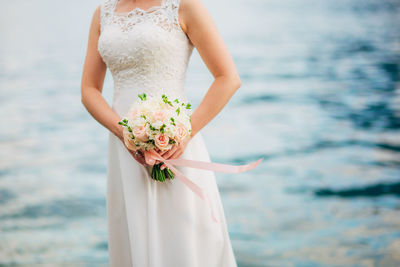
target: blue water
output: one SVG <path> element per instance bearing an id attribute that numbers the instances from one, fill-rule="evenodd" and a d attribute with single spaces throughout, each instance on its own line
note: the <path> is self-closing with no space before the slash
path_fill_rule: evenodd
<path id="1" fill-rule="evenodd" d="M 233 56 L 243 84 L 223 111 L 202 130 L 212 161 L 236 164 L 248 162 L 264 157 L 262 164 L 250 172 L 234 175 L 216 174 L 233 247 L 239 266 L 400 266 L 400 2 L 395 0 L 339 0 L 331 1 L 309 0 L 254 0 L 220 1 L 203 0 Z M 108 266 L 106 213 L 105 209 L 107 133 L 86 111 L 80 101 L 80 78 L 91 16 L 99 1 L 90 0 L 84 1 L 17 0 L 1 2 L 0 18 L 0 266 Z M 194 107 L 199 104 L 213 79 L 195 51 L 188 70 L 187 93 Z M 112 79 L 108 72 L 104 90 L 105 97 L 110 102 L 112 94 Z"/>

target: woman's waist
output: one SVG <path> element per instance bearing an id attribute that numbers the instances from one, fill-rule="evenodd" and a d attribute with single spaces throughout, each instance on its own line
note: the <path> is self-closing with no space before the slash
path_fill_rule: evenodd
<path id="1" fill-rule="evenodd" d="M 170 85 L 158 86 L 160 85 L 154 86 L 141 86 L 137 84 L 133 86 L 117 86 L 119 85 L 114 86 L 114 90 L 113 99 L 116 100 L 120 99 L 124 99 L 131 102 L 138 100 L 140 95 L 144 93 L 148 96 L 159 97 L 165 95 L 169 98 L 173 100 L 177 98 L 182 101 L 187 99 L 186 92 L 185 94 L 184 86 L 176 85 L 168 86 Z"/>
<path id="2" fill-rule="evenodd" d="M 156 92 L 164 90 L 173 93 L 183 93 L 184 91 L 185 80 L 180 78 L 171 79 L 164 78 L 147 76 L 145 77 L 138 77 L 126 77 L 122 78 L 118 77 L 113 77 L 114 84 L 114 88 L 115 92 L 138 91 Z"/>

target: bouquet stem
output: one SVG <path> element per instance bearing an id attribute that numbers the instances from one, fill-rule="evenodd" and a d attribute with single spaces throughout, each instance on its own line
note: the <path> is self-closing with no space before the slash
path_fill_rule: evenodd
<path id="1" fill-rule="evenodd" d="M 166 168 L 165 167 L 162 171 L 161 168 L 161 167 L 164 163 L 162 161 L 161 163 L 153 165 L 153 167 L 151 173 L 151 178 L 154 180 L 158 181 L 163 182 L 167 179 L 174 179 L 174 174 L 170 169 Z"/>

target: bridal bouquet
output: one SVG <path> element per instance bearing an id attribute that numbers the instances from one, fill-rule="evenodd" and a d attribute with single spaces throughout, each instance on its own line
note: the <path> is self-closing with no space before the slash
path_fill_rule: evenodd
<path id="1" fill-rule="evenodd" d="M 211 216 L 214 222 L 218 222 L 210 197 L 206 191 L 201 187 L 186 177 L 176 166 L 187 167 L 229 173 L 237 173 L 247 171 L 253 169 L 261 162 L 262 158 L 252 163 L 238 166 L 211 162 L 185 159 L 165 159 L 155 150 L 165 151 L 171 149 L 173 144 L 183 142 L 185 138 L 190 137 L 191 129 L 191 104 L 182 102 L 177 99 L 171 100 L 165 95 L 154 97 L 143 93 L 138 95 L 139 99 L 133 104 L 125 118 L 118 123 L 123 126 L 123 132 L 124 142 L 128 148 L 133 151 L 142 151 L 147 159 L 151 159 L 153 163 L 157 160 L 162 163 L 152 165 L 151 178 L 157 181 L 163 182 L 167 179 L 174 179 L 175 176 L 187 186 L 193 193 L 206 202 L 211 212 Z M 160 168 L 164 163 L 167 167 L 164 170 Z"/>
<path id="2" fill-rule="evenodd" d="M 127 148 L 133 151 L 141 150 L 143 152 L 153 150 L 157 148 L 161 151 L 165 151 L 171 149 L 172 145 L 181 142 L 190 136 L 191 130 L 191 113 L 190 115 L 191 104 L 182 102 L 177 99 L 171 100 L 164 94 L 158 97 L 148 96 L 144 93 L 138 95 L 139 99 L 131 107 L 129 111 L 119 124 L 123 126 L 123 135 L 125 144 Z M 158 164 L 154 164 L 151 173 L 152 179 L 163 182 L 167 179 L 173 179 L 175 175 L 169 168 L 160 169 L 164 162 Z"/>

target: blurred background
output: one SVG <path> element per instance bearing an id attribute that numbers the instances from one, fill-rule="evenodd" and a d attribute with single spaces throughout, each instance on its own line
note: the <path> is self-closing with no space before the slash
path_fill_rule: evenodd
<path id="1" fill-rule="evenodd" d="M 235 60 L 243 83 L 226 108 L 201 131 L 213 161 L 231 164 L 243 164 L 264 157 L 262 164 L 252 171 L 234 175 L 216 173 L 233 248 L 239 267 L 262 266 L 400 266 L 400 0 L 203 0 Z M 36 0 L 0 1 L 0 266 L 108 266 L 106 211 L 106 177 L 107 133 L 86 111 L 80 101 L 80 81 L 91 17 L 100 0 L 72 1 Z M 195 109 L 212 81 L 212 77 L 195 50 L 187 74 L 187 94 Z M 113 92 L 111 75 L 108 71 L 103 95 L 111 102 Z"/>

